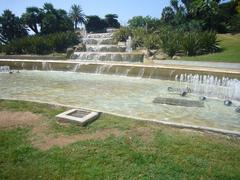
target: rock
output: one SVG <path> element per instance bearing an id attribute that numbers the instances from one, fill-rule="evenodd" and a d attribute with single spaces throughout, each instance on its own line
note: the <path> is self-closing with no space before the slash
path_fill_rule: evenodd
<path id="1" fill-rule="evenodd" d="M 238 106 L 235 110 L 235 112 L 240 113 L 240 106 Z"/>
<path id="2" fill-rule="evenodd" d="M 174 88 L 170 87 L 166 88 L 169 89 L 167 90 L 171 92 L 175 91 Z"/>
<path id="3" fill-rule="evenodd" d="M 229 100 L 225 100 L 224 103 L 225 106 L 231 106 L 232 104 L 233 103 Z"/>
<path id="4" fill-rule="evenodd" d="M 178 60 L 182 58 L 179 56 L 173 56 L 172 59 L 174 60 Z"/>
<path id="5" fill-rule="evenodd" d="M 157 53 L 157 50 L 149 50 L 151 53 L 153 55 Z"/>
<path id="6" fill-rule="evenodd" d="M 118 42 L 118 44 L 116 45 L 121 46 L 126 46 L 126 43 L 124 42 Z"/>
<path id="7" fill-rule="evenodd" d="M 154 99 L 153 102 L 154 103 L 164 104 L 171 105 L 179 106 L 192 107 L 204 107 L 204 105 L 203 101 L 190 100 L 184 99 L 168 98 L 160 97 L 158 97 Z"/>
<path id="8" fill-rule="evenodd" d="M 77 52 L 85 52 L 86 50 L 86 45 L 84 43 L 80 43 L 79 45 L 74 46 L 74 51 Z"/>
<path id="9" fill-rule="evenodd" d="M 76 54 L 72 54 L 70 57 L 70 59 L 77 59 L 78 57 L 78 55 Z"/>
<path id="10" fill-rule="evenodd" d="M 205 101 L 207 98 L 205 96 L 201 96 L 198 98 L 202 101 Z"/>
<path id="11" fill-rule="evenodd" d="M 180 96 L 184 97 L 189 93 L 186 91 L 182 91 L 180 94 Z"/>
<path id="12" fill-rule="evenodd" d="M 74 53 L 74 49 L 72 48 L 67 48 L 66 55 L 67 53 L 67 58 L 70 58 L 73 53 Z"/>
<path id="13" fill-rule="evenodd" d="M 168 58 L 168 57 L 165 53 L 161 52 L 158 52 L 154 55 L 154 59 L 157 60 L 164 60 Z"/>

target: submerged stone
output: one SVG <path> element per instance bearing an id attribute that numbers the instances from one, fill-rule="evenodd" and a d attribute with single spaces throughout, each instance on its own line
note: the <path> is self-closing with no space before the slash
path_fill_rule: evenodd
<path id="1" fill-rule="evenodd" d="M 205 101 L 207 98 L 205 96 L 201 96 L 198 98 L 202 101 Z"/>
<path id="2" fill-rule="evenodd" d="M 233 103 L 229 100 L 225 100 L 224 103 L 225 106 L 231 106 L 232 104 Z"/>
<path id="3" fill-rule="evenodd" d="M 188 92 L 184 91 L 179 94 L 183 97 L 184 97 L 188 94 L 186 93 Z"/>
<path id="4" fill-rule="evenodd" d="M 194 100 L 181 99 L 171 98 L 158 97 L 154 99 L 153 102 L 154 103 L 164 104 L 171 105 L 179 106 L 192 107 L 204 107 L 204 103 L 202 101 Z"/>
<path id="5" fill-rule="evenodd" d="M 238 106 L 235 110 L 235 112 L 240 113 L 240 106 Z"/>

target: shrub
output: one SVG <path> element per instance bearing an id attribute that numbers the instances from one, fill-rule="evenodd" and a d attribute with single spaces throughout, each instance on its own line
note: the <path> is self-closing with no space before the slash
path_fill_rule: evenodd
<path id="1" fill-rule="evenodd" d="M 181 33 L 176 31 L 170 30 L 162 30 L 161 33 L 160 37 L 162 44 L 162 48 L 164 51 L 164 52 L 168 54 L 168 56 L 172 57 L 173 56 L 179 51 L 180 51 L 181 47 Z"/>
<path id="2" fill-rule="evenodd" d="M 148 49 L 160 49 L 162 44 L 162 43 L 159 33 L 155 33 L 157 32 L 153 33 L 150 33 L 146 35 L 144 39 L 143 46 L 147 48 Z"/>
<path id="3" fill-rule="evenodd" d="M 240 32 L 240 14 L 236 14 L 238 15 L 233 16 L 231 20 L 230 21 L 230 30 L 233 32 Z"/>
<path id="4" fill-rule="evenodd" d="M 46 35 L 38 36 L 40 35 L 35 35 L 30 37 L 18 39 L 16 39 L 12 41 L 4 46 L 4 51 L 8 54 L 47 54 L 55 52 L 65 52 L 66 48 L 68 47 L 78 43 L 78 39 L 77 35 L 73 32 L 60 32 L 62 33 L 57 33 Z"/>
<path id="5" fill-rule="evenodd" d="M 185 55 L 191 56 L 204 54 L 209 53 L 217 52 L 220 48 L 218 45 L 217 37 L 215 32 L 201 31 L 189 31 L 191 32 L 178 31 L 170 29 L 161 29 L 160 32 L 161 45 L 165 53 L 172 57 L 173 56 L 178 52 L 182 52 L 183 51 Z"/>
<path id="6" fill-rule="evenodd" d="M 200 49 L 201 49 L 199 53 L 200 54 L 212 53 L 216 52 L 220 50 L 220 48 L 218 44 L 217 36 L 215 32 L 210 32 L 204 31 L 206 32 L 199 32 L 198 34 L 200 41 Z"/>
<path id="7" fill-rule="evenodd" d="M 195 55 L 201 53 L 199 52 L 201 48 L 200 47 L 200 38 L 198 33 L 194 32 L 185 32 L 181 40 L 180 39 L 182 48 L 186 55 L 191 56 Z"/>
<path id="8" fill-rule="evenodd" d="M 127 37 L 132 36 L 132 30 L 130 28 L 126 27 L 123 27 L 121 28 L 116 32 L 113 34 L 113 38 L 115 42 L 123 42 L 124 40 L 124 42 L 129 38 Z"/>
<path id="9" fill-rule="evenodd" d="M 147 36 L 147 33 L 144 28 L 136 28 L 132 30 L 133 38 L 134 43 L 136 47 L 143 47 L 144 45 L 144 40 Z"/>

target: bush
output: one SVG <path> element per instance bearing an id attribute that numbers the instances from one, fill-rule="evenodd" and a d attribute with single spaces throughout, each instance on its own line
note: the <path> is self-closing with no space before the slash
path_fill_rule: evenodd
<path id="1" fill-rule="evenodd" d="M 162 47 L 163 51 L 171 57 L 175 55 L 179 50 L 180 52 L 181 46 L 181 34 L 182 33 L 171 30 L 165 30 L 161 31 L 161 33 L 160 38 L 162 43 Z"/>
<path id="2" fill-rule="evenodd" d="M 144 45 L 144 40 L 147 36 L 147 33 L 144 28 L 136 28 L 132 30 L 133 38 L 134 43 L 136 47 L 143 47 Z"/>
<path id="3" fill-rule="evenodd" d="M 163 49 L 165 53 L 172 57 L 173 56 L 178 52 L 184 52 L 185 55 L 191 56 L 204 54 L 209 53 L 217 52 L 220 48 L 218 45 L 217 37 L 215 32 L 201 31 L 193 31 L 189 32 L 179 31 L 168 29 L 162 29 L 161 32 L 160 38 L 162 42 L 161 43 Z"/>
<path id="4" fill-rule="evenodd" d="M 198 33 L 192 32 L 186 32 L 182 37 L 181 44 L 182 48 L 186 55 L 191 56 L 201 53 L 199 52 L 201 48 L 200 47 L 200 40 L 201 42 L 199 35 L 198 37 Z"/>
<path id="5" fill-rule="evenodd" d="M 121 28 L 116 32 L 113 34 L 113 38 L 115 42 L 125 42 L 127 40 L 129 36 L 132 36 L 132 30 L 130 28 L 126 27 L 123 27 Z"/>
<path id="6" fill-rule="evenodd" d="M 230 30 L 233 32 L 240 32 L 240 14 L 236 14 L 238 15 L 233 16 L 231 20 L 230 21 Z"/>
<path id="7" fill-rule="evenodd" d="M 157 33 L 149 33 L 151 34 L 147 34 L 144 39 L 143 46 L 147 48 L 148 49 L 160 49 L 162 44 L 162 42 L 159 34 Z"/>
<path id="8" fill-rule="evenodd" d="M 40 35 L 35 35 L 30 37 L 19 39 L 14 40 L 4 46 L 3 51 L 7 54 L 47 54 L 55 52 L 65 52 L 65 51 L 68 47 L 78 43 L 78 39 L 77 35 L 73 32 L 60 32 L 62 33 L 57 33 L 46 35 L 38 36 Z"/>

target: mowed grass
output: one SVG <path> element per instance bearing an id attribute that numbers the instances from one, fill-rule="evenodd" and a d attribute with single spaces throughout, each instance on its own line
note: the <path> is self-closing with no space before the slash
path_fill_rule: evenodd
<path id="1" fill-rule="evenodd" d="M 57 135 L 61 134 L 70 135 L 92 133 L 106 129 L 117 129 L 124 133 L 119 136 L 110 136 L 104 139 L 99 139 L 80 141 L 75 142 L 62 147 L 55 146 L 47 150 L 42 150 L 33 146 L 29 140 L 32 131 L 31 127 L 20 127 L 0 129 L 0 179 L 240 179 L 240 142 L 238 138 L 188 131 L 168 127 L 104 114 L 96 121 L 87 127 L 80 127 L 73 125 L 66 126 L 56 123 L 54 116 L 66 108 L 63 108 L 34 103 L 18 101 L 8 101 L 2 100 L 0 103 L 0 111 L 28 111 L 42 115 L 45 119 L 50 130 L 48 133 Z M 139 129 L 144 130 L 143 133 L 139 133 Z"/>
<path id="2" fill-rule="evenodd" d="M 222 49 L 221 52 L 210 54 L 198 56 L 186 57 L 182 57 L 182 60 L 187 60 L 202 61 L 225 62 L 240 63 L 240 34 L 234 34 L 236 35 L 228 34 L 219 34 L 217 35 L 219 42 L 219 44 Z"/>

